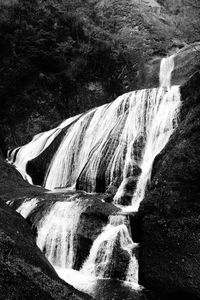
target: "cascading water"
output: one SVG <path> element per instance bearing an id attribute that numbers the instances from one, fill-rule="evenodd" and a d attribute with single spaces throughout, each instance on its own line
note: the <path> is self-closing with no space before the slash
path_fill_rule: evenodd
<path id="1" fill-rule="evenodd" d="M 38 198 L 34 198 L 30 199 L 26 199 L 16 210 L 18 212 L 25 218 L 27 218 L 29 215 L 37 205 L 39 201 Z"/>
<path id="2" fill-rule="evenodd" d="M 146 99 L 146 120 L 145 124 L 146 128 L 146 137 L 145 146 L 142 153 L 142 158 L 138 166 L 141 168 L 141 174 L 137 183 L 136 189 L 133 196 L 131 210 L 133 211 L 137 211 L 140 203 L 143 200 L 147 183 L 150 179 L 153 162 L 156 156 L 164 147 L 167 143 L 172 133 L 177 126 L 178 122 L 178 116 L 181 103 L 180 97 L 179 86 L 174 86 L 170 87 L 171 72 L 172 72 L 174 64 L 173 60 L 173 56 L 165 58 L 161 61 L 160 74 L 160 84 L 161 88 L 157 89 L 157 93 L 154 97 Z M 124 193 L 126 182 L 127 175 L 128 174 L 124 173 L 123 180 L 114 198 L 115 204 L 120 204 L 120 200 Z M 166 93 L 162 94 L 165 89 Z"/>
<path id="3" fill-rule="evenodd" d="M 111 278 L 114 277 L 117 272 L 117 268 L 120 268 L 120 273 L 122 277 L 125 273 L 125 280 L 126 278 L 126 273 L 128 273 L 129 265 L 134 261 L 133 249 L 137 247 L 137 244 L 134 244 L 131 238 L 127 227 L 126 220 L 126 216 L 116 215 L 118 216 L 110 216 L 108 225 L 104 227 L 101 234 L 97 238 L 94 242 L 91 248 L 89 256 L 85 262 L 81 270 L 82 273 L 103 278 L 107 277 Z M 136 262 L 132 271 L 132 281 L 137 283 L 138 266 Z M 123 254 L 123 266 L 116 262 L 116 256 L 119 260 Z M 122 268 L 125 268 L 124 273 Z"/>
<path id="4" fill-rule="evenodd" d="M 45 187 L 51 189 L 60 186 L 65 186 L 74 185 L 79 178 L 87 185 L 86 189 L 91 192 L 98 191 L 97 180 L 99 173 L 104 173 L 105 185 L 108 186 L 117 176 L 121 176 L 120 174 L 124 167 L 125 160 L 129 161 L 125 164 L 134 164 L 134 157 L 132 162 L 129 155 L 133 142 L 143 133 L 144 123 L 144 114 L 137 114 L 138 111 L 141 112 L 145 110 L 145 96 L 148 97 L 148 92 L 144 90 L 126 94 L 120 97 L 112 103 L 91 111 L 85 115 L 84 114 L 68 132 L 65 137 L 53 159 L 46 176 Z"/>
<path id="5" fill-rule="evenodd" d="M 41 220 L 37 226 L 38 233 L 37 240 L 37 244 L 42 251 L 44 251 L 46 256 L 51 263 L 54 267 L 67 268 L 73 268 L 74 262 L 76 256 L 77 246 L 77 229 L 79 221 L 80 216 L 87 206 L 87 201 L 83 204 L 76 200 L 76 195 L 71 197 L 70 202 L 62 202 L 58 201 L 51 207 L 49 211 Z"/>
<path id="6" fill-rule="evenodd" d="M 142 172 L 137 184 L 136 190 L 133 197 L 132 204 L 137 210 L 139 203 L 143 200 L 144 196 L 145 190 L 146 185 L 151 176 L 151 172 L 154 159 L 158 153 L 162 150 L 167 143 L 172 133 L 177 126 L 178 122 L 178 114 L 180 105 L 179 88 L 177 87 L 173 87 L 168 91 L 168 96 L 163 98 L 162 102 L 162 106 L 158 107 L 155 106 L 155 109 L 157 109 L 157 114 L 152 123 L 152 125 L 149 129 L 149 132 L 143 154 L 143 158 L 141 164 L 141 168 Z M 175 93 L 171 92 L 174 88 L 177 92 Z"/>

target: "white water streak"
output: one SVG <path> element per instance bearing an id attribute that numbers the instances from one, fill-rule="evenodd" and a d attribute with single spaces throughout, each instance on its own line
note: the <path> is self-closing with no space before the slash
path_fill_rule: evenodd
<path id="1" fill-rule="evenodd" d="M 162 59 L 160 67 L 160 87 L 166 87 L 167 93 L 161 98 L 160 102 L 153 101 L 149 104 L 148 102 L 147 115 L 152 115 L 152 120 L 147 123 L 147 139 L 143 155 L 141 166 L 142 171 L 141 175 L 137 184 L 136 190 L 133 196 L 132 203 L 133 210 L 137 210 L 141 201 L 143 200 L 147 183 L 150 180 L 153 162 L 157 154 L 164 148 L 173 132 L 178 124 L 178 117 L 181 105 L 181 98 L 180 93 L 179 86 L 174 86 L 170 87 L 171 80 L 171 76 L 174 66 L 174 58 L 175 57 L 172 56 Z M 150 114 L 149 111 L 154 111 Z"/>
<path id="2" fill-rule="evenodd" d="M 87 204 L 86 200 L 83 206 L 79 201 L 63 202 L 58 201 L 53 205 L 49 211 L 42 219 L 37 226 L 38 230 L 37 243 L 38 247 L 43 251 L 48 259 L 54 266 L 64 268 L 71 268 L 73 267 L 77 249 L 77 229 L 81 213 L 85 210 Z M 70 200 L 75 200 L 76 196 L 77 195 L 73 195 Z"/>
<path id="3" fill-rule="evenodd" d="M 137 158 L 133 156 L 133 145 L 141 136 L 145 139 L 148 134 L 149 130 L 148 126 L 152 125 L 153 119 L 160 103 L 165 96 L 170 94 L 164 89 L 153 89 L 149 90 L 142 90 L 129 93 L 119 97 L 112 103 L 95 109 L 80 117 L 78 121 L 69 129 L 58 150 L 55 154 L 51 164 L 47 173 L 45 187 L 49 189 L 53 189 L 57 187 L 71 186 L 75 184 L 78 177 L 85 166 L 85 176 L 87 183 L 89 181 L 95 192 L 97 175 L 102 159 L 102 154 L 111 151 L 112 153 L 108 158 L 106 171 L 105 175 L 106 185 L 110 184 L 119 173 L 122 172 L 125 179 L 128 170 L 130 170 L 136 163 Z M 176 89 L 172 89 L 171 93 L 176 92 Z M 157 105 L 154 109 L 153 105 Z M 109 150 L 105 147 L 110 147 Z"/>
<path id="4" fill-rule="evenodd" d="M 39 201 L 37 198 L 33 198 L 31 199 L 27 199 L 15 210 L 19 213 L 25 218 L 27 218 L 29 215 L 37 205 Z"/>

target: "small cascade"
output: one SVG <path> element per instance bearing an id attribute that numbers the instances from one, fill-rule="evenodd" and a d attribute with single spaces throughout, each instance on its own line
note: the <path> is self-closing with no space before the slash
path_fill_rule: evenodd
<path id="1" fill-rule="evenodd" d="M 171 56 L 164 58 L 161 60 L 160 69 L 159 77 L 160 87 L 170 87 L 171 83 L 171 78 L 172 72 L 174 68 L 174 57 L 172 54 Z"/>
<path id="2" fill-rule="evenodd" d="M 31 199 L 27 199 L 15 210 L 19 213 L 25 218 L 27 218 L 32 211 L 34 210 L 37 205 L 39 201 L 37 198 L 33 198 Z"/>
<path id="3" fill-rule="evenodd" d="M 126 216 L 115 215 L 117 216 L 110 216 L 109 222 L 103 229 L 101 234 L 97 237 L 92 246 L 90 252 L 89 256 L 83 265 L 80 272 L 88 275 L 103 278 L 113 278 L 117 277 L 125 281 L 128 273 L 128 279 L 136 283 L 137 283 L 138 266 L 135 258 L 133 252 L 137 245 L 133 243 L 128 230 L 126 222 Z M 130 271 L 130 264 L 133 267 Z M 134 262 L 134 267 L 133 264 L 133 260 Z"/>
<path id="4" fill-rule="evenodd" d="M 46 256 L 53 266 L 63 268 L 71 268 L 73 267 L 77 249 L 77 228 L 79 223 L 79 219 L 82 212 L 86 209 L 87 205 L 87 201 L 84 202 L 84 204 L 76 200 L 75 201 L 76 195 L 71 197 L 70 202 L 56 202 L 45 215 L 36 226 L 38 231 L 37 242 L 38 247 L 44 252 Z"/>

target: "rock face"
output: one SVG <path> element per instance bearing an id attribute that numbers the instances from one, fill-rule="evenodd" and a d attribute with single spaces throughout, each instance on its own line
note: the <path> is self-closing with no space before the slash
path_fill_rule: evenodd
<path id="1" fill-rule="evenodd" d="M 151 183 L 141 204 L 137 218 L 139 233 L 137 237 L 141 245 L 139 255 L 139 282 L 146 287 L 161 293 L 167 294 L 176 299 L 179 295 L 184 299 L 200 299 L 200 271 L 199 267 L 200 261 L 200 227 L 199 223 L 200 205 L 200 189 L 199 187 L 200 175 L 200 91 L 199 87 L 200 81 L 200 74 L 196 73 L 190 80 L 181 87 L 182 100 L 183 102 L 180 117 L 180 124 L 161 153 L 155 158 L 152 174 Z"/>
<path id="2" fill-rule="evenodd" d="M 36 245 L 34 238 L 25 220 L 16 212 L 1 201 L 0 202 L 0 254 L 1 252 L 0 261 L 0 281 L 1 299 L 24 299 L 64 299 L 91 299 L 88 297 L 80 293 L 59 279 L 52 266 L 48 262 L 45 257 Z"/>

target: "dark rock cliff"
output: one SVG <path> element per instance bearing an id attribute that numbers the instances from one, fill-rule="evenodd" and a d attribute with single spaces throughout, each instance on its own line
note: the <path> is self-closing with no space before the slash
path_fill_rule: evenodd
<path id="1" fill-rule="evenodd" d="M 199 184 L 200 180 L 200 91 L 199 87 L 200 83 L 200 73 L 196 72 L 190 79 L 190 80 L 181 86 L 182 104 L 178 128 L 171 137 L 167 145 L 155 159 L 152 172 L 151 182 L 146 193 L 145 197 L 140 206 L 136 221 L 139 232 L 136 240 L 140 242 L 139 263 L 139 282 L 146 287 L 175 299 L 179 296 L 183 299 L 200 299 L 200 242 L 200 188 Z"/>

